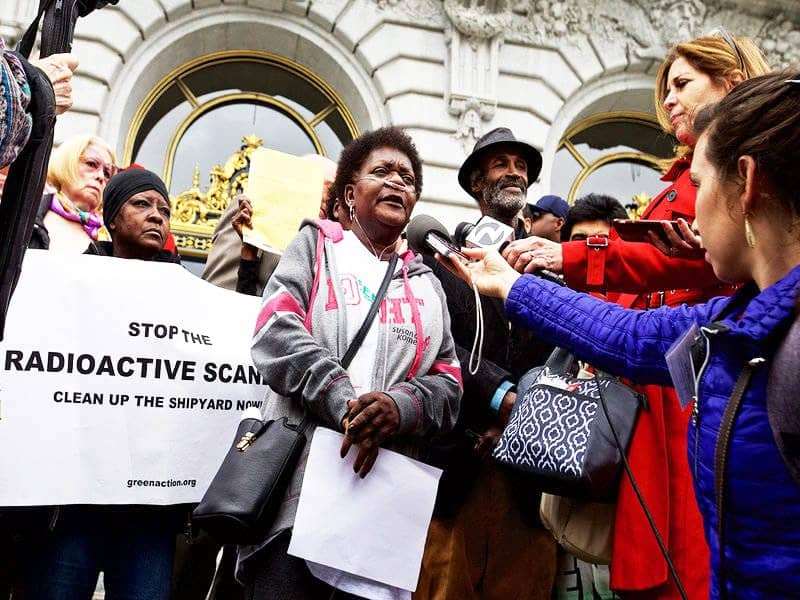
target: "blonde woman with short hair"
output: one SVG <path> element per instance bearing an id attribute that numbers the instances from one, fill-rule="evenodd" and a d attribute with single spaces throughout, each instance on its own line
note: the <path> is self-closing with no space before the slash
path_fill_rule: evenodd
<path id="1" fill-rule="evenodd" d="M 109 144 L 99 137 L 92 135 L 79 135 L 69 139 L 53 152 L 49 163 L 47 180 L 49 191 L 44 198 L 31 243 L 31 247 L 49 249 L 59 252 L 79 254 L 85 251 L 90 242 L 110 240 L 108 233 L 103 225 L 102 214 L 102 195 L 108 181 L 117 171 L 116 157 Z"/>

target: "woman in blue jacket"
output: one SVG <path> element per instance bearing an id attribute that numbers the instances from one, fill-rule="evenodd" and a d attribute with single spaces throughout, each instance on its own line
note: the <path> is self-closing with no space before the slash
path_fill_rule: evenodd
<path id="1" fill-rule="evenodd" d="M 697 224 L 708 259 L 720 280 L 746 284 L 732 297 L 716 298 L 703 305 L 643 311 L 629 310 L 512 270 L 495 251 L 465 250 L 476 261 L 465 265 L 453 260 L 451 267 L 485 294 L 505 298 L 505 309 L 512 321 L 528 327 L 548 341 L 573 351 L 576 356 L 608 371 L 642 383 L 672 384 L 665 356 L 672 346 L 690 365 L 685 394 L 692 411 L 687 451 L 711 556 L 711 598 L 795 598 L 800 588 L 800 483 L 792 478 L 780 434 L 774 434 L 767 416 L 767 388 L 770 377 L 781 380 L 781 373 L 770 373 L 771 360 L 798 314 L 800 289 L 800 75 L 786 72 L 758 77 L 742 83 L 717 105 L 706 107 L 694 121 L 699 137 L 692 163 L 692 179 L 697 187 Z"/>

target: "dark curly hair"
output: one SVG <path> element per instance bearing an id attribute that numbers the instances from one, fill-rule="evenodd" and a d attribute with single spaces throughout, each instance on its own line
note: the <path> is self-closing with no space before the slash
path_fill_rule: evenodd
<path id="1" fill-rule="evenodd" d="M 376 149 L 386 147 L 398 150 L 406 155 L 411 163 L 415 178 L 415 189 L 416 197 L 420 198 L 422 187 L 422 162 L 416 147 L 410 136 L 403 129 L 393 126 L 389 126 L 365 133 L 353 140 L 343 149 L 338 162 L 336 177 L 328 192 L 327 205 L 329 219 L 333 219 L 334 208 L 337 201 L 344 198 L 346 185 L 353 183 L 355 173 L 359 170 L 370 153 Z"/>
<path id="2" fill-rule="evenodd" d="M 602 220 L 610 225 L 614 219 L 625 219 L 629 218 L 627 211 L 616 198 L 601 194 L 591 193 L 575 201 L 570 208 L 566 219 L 561 231 L 561 241 L 569 241 L 574 225 L 581 222 Z"/>

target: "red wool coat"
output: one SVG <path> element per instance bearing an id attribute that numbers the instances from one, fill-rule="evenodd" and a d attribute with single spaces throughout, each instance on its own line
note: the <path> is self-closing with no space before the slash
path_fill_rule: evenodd
<path id="1" fill-rule="evenodd" d="M 689 598 L 708 598 L 709 559 L 700 514 L 696 504 L 687 457 L 687 430 L 690 410 L 682 410 L 672 387 L 636 386 L 647 398 L 649 407 L 640 414 L 628 454 L 633 472 L 680 574 Z M 696 304 L 712 297 L 730 293 L 733 289 L 717 280 L 705 259 L 669 259 L 651 244 L 623 242 L 613 232 L 605 246 L 600 239 L 563 243 L 563 270 L 567 284 L 576 289 L 622 293 L 614 300 L 623 306 L 637 308 L 655 308 L 662 305 Z M 653 535 L 627 478 L 623 476 L 618 499 L 611 569 L 611 588 L 626 592 L 625 597 L 653 598 L 679 598 Z M 683 216 L 690 224 L 695 218 L 695 189 L 689 179 L 689 159 L 680 159 L 662 179 L 672 184 L 652 200 L 642 215 L 643 219 L 674 220 Z"/>

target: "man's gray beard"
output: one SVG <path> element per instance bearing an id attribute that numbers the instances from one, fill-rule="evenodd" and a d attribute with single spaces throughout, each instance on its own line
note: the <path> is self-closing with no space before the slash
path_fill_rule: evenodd
<path id="1" fill-rule="evenodd" d="M 526 198 L 524 194 L 517 192 L 513 192 L 502 189 L 487 190 L 484 196 L 487 214 L 501 221 L 512 221 L 524 207 Z"/>

